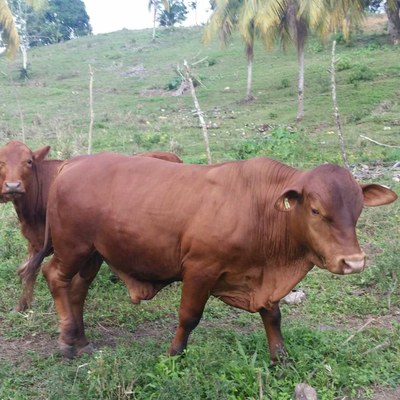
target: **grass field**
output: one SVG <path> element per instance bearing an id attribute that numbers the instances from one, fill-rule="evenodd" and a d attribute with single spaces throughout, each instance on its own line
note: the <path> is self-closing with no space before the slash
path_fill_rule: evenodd
<path id="1" fill-rule="evenodd" d="M 10 313 L 21 289 L 14 269 L 26 258 L 27 246 L 21 236 L 14 210 L 10 204 L 0 205 L 0 399 L 291 399 L 296 385 L 304 381 L 315 388 L 320 399 L 400 399 L 400 312 L 399 269 L 400 201 L 392 205 L 364 210 L 358 225 L 360 242 L 368 256 L 368 269 L 357 276 L 335 276 L 315 268 L 299 286 L 306 292 L 306 300 L 300 305 L 283 305 L 283 331 L 290 358 L 284 365 L 270 368 L 265 334 L 258 316 L 228 307 L 216 299 L 209 300 L 202 321 L 191 337 L 187 351 L 183 357 L 168 357 L 166 353 L 176 328 L 181 284 L 172 284 L 150 301 L 137 306 L 131 305 L 125 285 L 111 282 L 109 269 L 104 265 L 89 292 L 85 314 L 87 330 L 97 352 L 70 361 L 62 360 L 57 351 L 57 319 L 50 294 L 43 278 L 39 278 L 33 308 L 25 313 Z M 305 119 L 295 125 L 297 75 L 296 56 L 293 50 L 267 52 L 260 46 L 256 46 L 254 72 L 254 102 L 244 103 L 247 70 L 243 45 L 237 37 L 225 50 L 216 43 L 203 47 L 201 27 L 159 31 L 157 42 L 151 43 L 151 30 L 116 32 L 30 50 L 29 80 L 19 81 L 20 60 L 9 63 L 0 58 L 0 144 L 21 138 L 22 126 L 30 148 L 52 144 L 51 158 L 65 158 L 86 152 L 89 123 L 89 64 L 94 72 L 94 151 L 109 150 L 130 153 L 152 150 L 173 150 L 186 162 L 206 163 L 206 155 L 201 132 L 190 94 L 173 96 L 177 78 L 176 67 L 185 59 L 194 64 L 193 73 L 203 83 L 195 89 L 209 128 L 213 162 L 267 155 L 300 168 L 308 168 L 324 162 L 342 162 L 333 116 L 330 88 L 330 46 L 310 37 L 306 57 L 305 96 Z M 370 17 L 364 31 L 354 36 L 350 44 L 338 43 L 337 82 L 338 101 L 351 169 L 361 181 L 385 184 L 400 194 L 400 168 L 393 168 L 400 159 L 400 47 L 387 45 L 380 21 Z M 386 146 L 372 142 L 359 136 L 364 135 Z"/>

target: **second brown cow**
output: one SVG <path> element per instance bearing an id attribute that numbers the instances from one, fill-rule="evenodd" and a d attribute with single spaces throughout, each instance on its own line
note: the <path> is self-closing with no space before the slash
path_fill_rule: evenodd
<path id="1" fill-rule="evenodd" d="M 55 253 L 43 271 L 54 299 L 60 323 L 60 346 L 63 356 L 70 357 L 92 349 L 84 333 L 83 305 L 90 284 L 104 259 L 127 285 L 133 303 L 152 298 L 160 289 L 174 281 L 183 281 L 178 327 L 169 351 L 172 356 L 185 350 L 190 333 L 198 324 L 209 296 L 213 295 L 229 305 L 260 314 L 265 328 L 272 362 L 276 362 L 284 348 L 280 325 L 279 302 L 315 265 L 336 274 L 348 274 L 363 271 L 366 258 L 358 243 L 355 228 L 363 206 L 378 206 L 392 202 L 398 197 L 391 190 L 375 184 L 359 185 L 347 170 L 335 165 L 322 165 L 307 171 L 301 171 L 272 160 L 264 158 L 206 166 L 165 163 L 149 158 L 135 158 L 109 153 L 105 153 L 65 164 L 56 178 L 49 194 L 48 222 Z M 26 280 L 35 273 L 46 252 L 45 248 L 21 273 Z"/>
<path id="2" fill-rule="evenodd" d="M 50 186 L 60 166 L 65 161 L 57 160 L 49 160 L 45 159 L 50 150 L 50 146 L 45 146 L 36 150 L 32 150 L 20 141 L 10 141 L 0 149 L 0 202 L 12 202 L 18 217 L 22 234 L 28 240 L 28 258 L 34 257 L 42 248 L 44 241 L 47 199 Z M 31 303 L 35 278 L 33 277 L 23 285 L 23 293 L 13 310 L 22 311 L 28 308 Z M 135 155 L 139 157 L 151 157 L 173 162 L 182 163 L 181 159 L 173 153 L 167 152 L 148 152 Z"/>

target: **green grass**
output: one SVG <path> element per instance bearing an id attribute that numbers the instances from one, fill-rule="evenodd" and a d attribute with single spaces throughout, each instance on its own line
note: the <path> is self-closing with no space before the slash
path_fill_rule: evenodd
<path id="1" fill-rule="evenodd" d="M 191 337 L 187 352 L 181 357 L 165 356 L 176 327 L 181 284 L 174 284 L 160 292 L 154 299 L 137 306 L 131 305 L 125 285 L 111 282 L 109 269 L 103 265 L 88 294 L 85 316 L 87 331 L 97 350 L 95 354 L 68 361 L 62 360 L 57 351 L 57 319 L 51 296 L 43 278 L 39 276 L 33 309 L 25 313 L 10 314 L 21 289 L 14 270 L 25 258 L 27 247 L 19 232 L 18 222 L 11 204 L 0 206 L 0 399 L 260 399 L 291 399 L 297 383 L 306 382 L 316 389 L 320 399 L 372 399 L 376 390 L 389 394 L 400 385 L 400 315 L 399 268 L 400 206 L 398 201 L 392 205 L 364 210 L 358 225 L 360 242 L 369 257 L 367 270 L 356 276 L 338 277 L 315 268 L 299 285 L 306 293 L 306 302 L 295 306 L 282 306 L 284 335 L 289 355 L 287 363 L 270 369 L 265 335 L 259 316 L 233 309 L 213 298 L 208 303 L 202 321 Z M 2 143 L 21 136 L 20 111 L 23 116 L 28 145 L 35 147 L 52 144 L 52 157 L 65 157 L 86 152 L 89 118 L 89 63 L 94 71 L 94 151 L 110 150 L 128 153 L 150 150 L 176 150 L 185 162 L 205 163 L 206 157 L 201 132 L 190 95 L 172 96 L 164 88 L 177 78 L 176 65 L 206 59 L 192 68 L 203 85 L 196 88 L 199 101 L 209 125 L 210 142 L 214 161 L 241 159 L 260 155 L 273 157 L 304 169 L 325 162 L 342 162 L 332 112 L 329 75 L 330 47 L 310 38 L 306 56 L 305 118 L 299 125 L 295 125 L 297 68 L 295 52 L 267 51 L 257 44 L 254 68 L 254 102 L 244 104 L 246 69 L 243 45 L 237 37 L 225 50 L 215 43 L 205 48 L 201 43 L 201 28 L 159 30 L 158 41 L 153 45 L 150 31 L 122 31 L 30 50 L 30 80 L 18 81 L 19 59 L 10 64 L 0 58 L 1 117 L 0 138 Z M 400 149 L 379 146 L 359 137 L 364 135 L 390 145 L 400 145 L 399 47 L 389 46 L 381 36 L 366 32 L 354 38 L 351 45 L 338 45 L 337 93 L 349 159 L 352 165 L 392 165 L 400 159 Z M 399 193 L 400 184 L 393 180 L 394 171 L 388 170 L 373 180 L 390 186 Z"/>

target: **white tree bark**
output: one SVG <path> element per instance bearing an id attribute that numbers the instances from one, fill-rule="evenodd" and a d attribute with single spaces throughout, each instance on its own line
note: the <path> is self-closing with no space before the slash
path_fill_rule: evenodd
<path id="1" fill-rule="evenodd" d="M 342 131 L 340 116 L 338 106 L 337 104 L 336 87 L 335 66 L 336 60 L 335 58 L 336 40 L 333 40 L 332 44 L 331 63 L 331 85 L 332 93 L 333 109 L 333 113 L 335 121 L 337 128 L 340 146 L 342 158 L 344 164 L 346 168 L 349 168 L 349 165 L 345 146 L 345 142 L 344 137 Z"/>
<path id="2" fill-rule="evenodd" d="M 90 120 L 88 138 L 88 154 L 92 154 L 93 129 L 94 118 L 93 103 L 93 71 L 91 66 L 89 63 L 89 74 L 90 78 L 89 87 L 89 96 L 90 116 Z"/>
<path id="3" fill-rule="evenodd" d="M 190 74 L 190 69 L 188 64 L 186 60 L 184 60 L 185 74 L 185 78 L 189 84 L 196 111 L 202 128 L 203 136 L 205 144 L 206 152 L 207 156 L 208 164 L 212 164 L 211 153 L 209 143 L 208 132 L 206 124 L 204 119 L 203 112 L 202 112 L 196 95 L 194 86 L 193 81 Z"/>
<path id="4" fill-rule="evenodd" d="M 298 122 L 302 120 L 304 116 L 304 45 L 298 52 L 298 65 L 299 69 L 298 76 L 298 110 L 296 119 Z"/>

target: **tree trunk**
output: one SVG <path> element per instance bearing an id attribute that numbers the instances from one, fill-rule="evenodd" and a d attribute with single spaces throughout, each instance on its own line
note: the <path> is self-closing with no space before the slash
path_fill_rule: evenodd
<path id="1" fill-rule="evenodd" d="M 20 43 L 20 48 L 22 56 L 22 66 L 21 77 L 25 77 L 26 78 L 28 74 L 28 51 L 27 47 L 24 43 Z"/>
<path id="2" fill-rule="evenodd" d="M 155 42 L 156 40 L 156 25 L 157 9 L 156 4 L 153 4 L 154 9 L 153 20 L 153 28 L 152 41 Z"/>
<path id="3" fill-rule="evenodd" d="M 299 122 L 303 119 L 304 115 L 304 44 L 298 48 L 298 103 L 298 109 L 297 114 L 296 121 Z"/>
<path id="4" fill-rule="evenodd" d="M 391 42 L 396 45 L 400 43 L 400 25 L 399 6 L 396 0 L 394 3 L 394 7 L 391 7 L 386 0 L 385 5 L 385 11 L 387 15 L 388 19 L 388 32 Z"/>
<path id="5" fill-rule="evenodd" d="M 247 63 L 248 65 L 247 86 L 246 96 L 245 100 L 248 101 L 254 100 L 254 97 L 252 91 L 252 70 L 254 55 L 254 48 L 253 43 L 251 44 L 246 44 Z"/>
<path id="6" fill-rule="evenodd" d="M 341 121 L 337 102 L 336 89 L 336 71 L 335 67 L 336 59 L 336 40 L 333 40 L 332 44 L 331 63 L 331 87 L 332 93 L 333 111 L 334 117 L 338 132 L 339 141 L 342 157 L 343 162 L 346 168 L 349 169 L 349 167 L 346 150 L 344 138 L 341 125 Z"/>
<path id="7" fill-rule="evenodd" d="M 206 152 L 207 156 L 208 164 L 212 164 L 212 160 L 209 142 L 208 132 L 206 123 L 197 98 L 192 78 L 191 77 L 191 73 L 190 68 L 186 60 L 184 60 L 185 73 L 184 77 L 189 84 L 189 85 L 197 114 L 201 125 L 203 134 L 203 138 L 205 143 Z"/>

